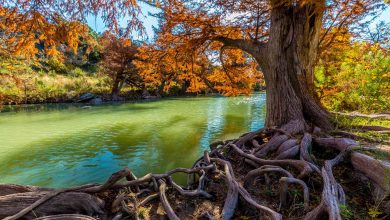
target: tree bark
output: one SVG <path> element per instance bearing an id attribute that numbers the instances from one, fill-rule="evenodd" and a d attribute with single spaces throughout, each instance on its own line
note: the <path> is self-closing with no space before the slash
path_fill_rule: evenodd
<path id="1" fill-rule="evenodd" d="M 113 82 L 111 94 L 112 100 L 115 101 L 119 100 L 119 94 L 121 87 L 120 88 L 121 78 L 121 74 L 116 74 Z"/>
<path id="2" fill-rule="evenodd" d="M 104 209 L 104 202 L 100 199 L 90 194 L 78 192 L 67 192 L 58 195 L 50 199 L 27 213 L 23 215 L 24 219 L 34 219 L 40 216 L 62 214 L 71 214 L 76 213 L 90 215 L 102 214 Z M 34 191 L 30 192 L 27 192 L 11 194 L 3 196 L 0 196 L 0 219 L 14 219 L 6 217 L 15 215 L 25 208 L 26 208 L 52 191 Z"/>
<path id="3" fill-rule="evenodd" d="M 237 47 L 251 54 L 257 61 L 264 75 L 266 84 L 267 96 L 267 112 L 265 125 L 268 127 L 281 126 L 293 121 L 298 121 L 297 126 L 290 132 L 296 132 L 303 129 L 303 125 L 307 122 L 327 130 L 332 128 L 329 118 L 329 114 L 321 105 L 314 90 L 314 67 L 316 59 L 323 13 L 325 6 L 325 0 L 311 2 L 303 5 L 291 3 L 280 4 L 276 1 L 272 3 L 271 16 L 270 36 L 268 42 L 262 44 L 247 40 L 235 39 L 229 39 L 221 37 L 215 39 L 227 45 Z"/>
<path id="4" fill-rule="evenodd" d="M 268 54 L 267 64 L 262 67 L 264 74 L 267 87 L 267 111 L 266 126 L 279 126 L 294 120 L 310 122 L 320 127 L 327 129 L 331 128 L 328 114 L 318 102 L 314 89 L 314 67 L 316 59 L 320 31 L 322 23 L 322 17 L 325 1 L 318 1 L 315 3 L 302 5 L 273 5 L 271 16 L 270 39 L 267 46 Z"/>

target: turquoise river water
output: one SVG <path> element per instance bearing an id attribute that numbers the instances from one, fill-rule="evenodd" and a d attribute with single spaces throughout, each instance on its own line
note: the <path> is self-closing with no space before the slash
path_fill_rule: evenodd
<path id="1" fill-rule="evenodd" d="M 113 104 L 105 104 L 97 106 L 88 106 L 69 104 L 37 105 L 8 110 L 3 109 L 0 115 L 0 183 L 10 183 L 29 184 L 48 187 L 66 187 L 94 182 L 103 182 L 113 173 L 127 166 L 138 176 L 151 172 L 158 173 L 167 171 L 176 167 L 190 167 L 208 146 L 212 142 L 219 139 L 227 139 L 236 137 L 245 132 L 257 129 L 263 126 L 265 114 L 265 94 L 257 93 L 250 97 L 213 97 L 179 98 L 164 99 L 156 101 Z"/>

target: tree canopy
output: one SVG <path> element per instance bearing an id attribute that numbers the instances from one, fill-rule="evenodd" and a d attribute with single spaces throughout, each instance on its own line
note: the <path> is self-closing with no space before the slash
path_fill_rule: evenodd
<path id="1" fill-rule="evenodd" d="M 114 32 L 123 35 L 128 35 L 132 30 L 143 31 L 142 23 L 138 18 L 140 10 L 135 0 L 121 1 L 64 1 L 42 0 L 0 0 L 0 29 L 2 33 L 1 39 L 4 43 L 3 51 L 25 56 L 32 57 L 38 53 L 36 44 L 41 44 L 47 56 L 58 56 L 62 53 L 57 49 L 62 44 L 66 44 L 76 53 L 80 38 L 84 40 L 92 40 L 89 35 L 89 29 L 86 23 L 87 16 L 101 16 L 107 27 Z M 129 18 L 126 27 L 121 27 L 119 24 L 124 17 Z"/>

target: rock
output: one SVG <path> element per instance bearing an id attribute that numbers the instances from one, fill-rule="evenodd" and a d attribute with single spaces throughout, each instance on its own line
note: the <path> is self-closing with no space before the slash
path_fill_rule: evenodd
<path id="1" fill-rule="evenodd" d="M 156 99 L 159 97 L 157 96 L 143 96 L 143 99 Z"/>
<path id="2" fill-rule="evenodd" d="M 104 103 L 103 102 L 102 98 L 98 97 L 94 98 L 89 101 L 90 104 L 97 105 Z"/>
<path id="3" fill-rule="evenodd" d="M 142 93 L 142 98 L 145 99 L 156 99 L 160 97 L 158 96 L 154 96 L 149 93 L 149 91 L 145 90 L 143 90 Z"/>
<path id="4" fill-rule="evenodd" d="M 152 95 L 148 92 L 150 91 L 144 90 L 142 92 L 142 97 L 147 97 Z"/>
<path id="5" fill-rule="evenodd" d="M 112 97 L 112 101 L 124 101 L 125 99 L 124 98 L 117 95 L 116 95 Z"/>
<path id="6" fill-rule="evenodd" d="M 96 96 L 94 94 L 90 93 L 86 93 L 82 95 L 81 95 L 77 102 L 85 102 L 90 101 L 90 100 L 95 98 Z"/>

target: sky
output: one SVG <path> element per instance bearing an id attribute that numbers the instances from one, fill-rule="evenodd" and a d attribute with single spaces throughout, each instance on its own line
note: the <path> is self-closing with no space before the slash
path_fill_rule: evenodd
<path id="1" fill-rule="evenodd" d="M 153 14 L 159 12 L 159 9 L 156 8 L 144 3 L 140 2 L 141 12 L 142 10 L 142 15 L 140 15 L 140 20 L 142 21 L 146 31 L 146 36 L 139 36 L 139 35 L 135 33 L 132 35 L 132 39 L 137 40 L 152 42 L 155 35 L 154 31 L 153 30 L 153 26 L 156 27 L 158 26 L 158 20 L 154 17 L 147 14 L 151 13 Z M 96 32 L 101 33 L 105 31 L 107 29 L 101 18 L 97 16 L 90 16 L 87 18 L 87 22 L 91 28 L 93 28 Z M 388 7 L 381 15 L 377 20 L 377 22 L 381 21 L 382 20 L 386 22 L 390 22 L 390 7 Z M 124 27 L 126 24 L 126 19 L 123 19 L 121 23 Z M 373 26 L 376 24 L 374 23 L 371 25 Z"/>
<path id="2" fill-rule="evenodd" d="M 148 14 L 150 13 L 154 14 L 159 12 L 160 10 L 147 4 L 140 2 L 139 5 L 140 5 L 142 14 L 139 17 L 141 21 L 142 21 L 145 28 L 146 34 L 146 36 L 139 36 L 138 34 L 134 33 L 132 36 L 133 39 L 140 40 L 153 41 L 151 40 L 155 37 L 154 36 L 153 26 L 158 27 L 158 19 Z M 87 22 L 89 26 L 97 32 L 103 33 L 107 29 L 102 19 L 98 16 L 92 16 L 92 15 L 87 17 Z M 120 22 L 121 26 L 126 26 L 126 20 L 125 18 L 121 21 Z"/>

